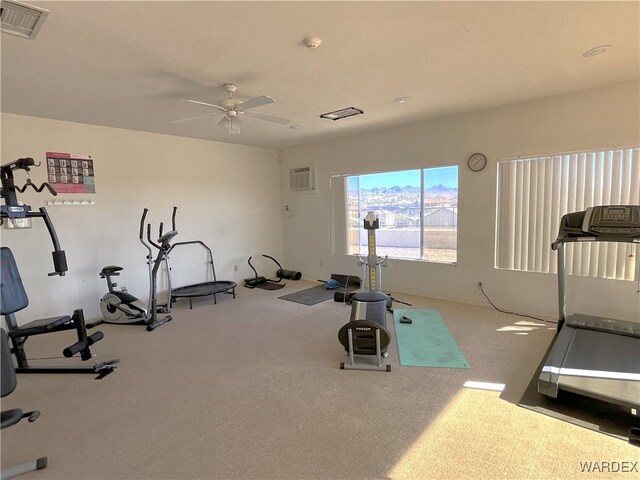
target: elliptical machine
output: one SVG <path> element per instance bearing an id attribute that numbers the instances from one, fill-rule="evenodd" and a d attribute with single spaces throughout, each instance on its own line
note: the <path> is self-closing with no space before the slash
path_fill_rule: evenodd
<path id="1" fill-rule="evenodd" d="M 157 296 L 157 275 L 162 263 L 166 261 L 167 254 L 171 246 L 171 241 L 177 234 L 175 223 L 177 207 L 173 207 L 172 222 L 172 230 L 163 234 L 163 222 L 160 223 L 157 243 L 151 239 L 151 225 L 146 223 L 146 240 L 144 235 L 145 227 L 145 221 L 148 211 L 147 207 L 143 211 L 140 223 L 139 240 L 148 249 L 147 262 L 149 273 L 149 295 L 147 305 L 124 289 L 116 291 L 117 284 L 111 278 L 119 275 L 123 268 L 115 265 L 105 266 L 99 274 L 101 278 L 107 279 L 108 291 L 100 300 L 100 308 L 103 315 L 102 319 L 89 325 L 90 328 L 101 323 L 147 325 L 147 331 L 152 331 L 157 327 L 171 320 L 169 301 L 171 295 L 170 291 L 166 303 L 158 305 Z M 156 248 L 157 252 L 154 258 L 152 246 Z M 158 317 L 157 313 L 168 314 L 162 317 Z"/>

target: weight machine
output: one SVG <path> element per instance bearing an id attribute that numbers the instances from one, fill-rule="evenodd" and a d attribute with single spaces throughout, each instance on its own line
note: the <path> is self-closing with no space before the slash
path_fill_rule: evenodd
<path id="1" fill-rule="evenodd" d="M 13 253 L 8 247 L 1 247 L 1 311 L 6 323 L 8 335 L 12 345 L 11 353 L 16 357 L 17 364 L 16 373 L 87 373 L 98 374 L 99 379 L 115 370 L 117 359 L 95 364 L 89 367 L 53 366 L 34 367 L 29 364 L 24 346 L 29 336 L 76 329 L 77 341 L 63 350 L 63 355 L 70 358 L 78 353 L 84 362 L 94 357 L 90 350 L 91 346 L 103 338 L 102 332 L 98 331 L 88 336 L 82 309 L 75 309 L 72 315 L 57 316 L 33 321 L 18 326 L 15 313 L 27 307 L 29 303 Z M 0 177 L 2 185 L 0 195 L 4 200 L 4 205 L 0 205 L 0 226 L 6 221 L 39 218 L 43 220 L 49 233 L 54 249 L 52 253 L 54 270 L 49 276 L 64 276 L 68 269 L 65 251 L 61 249 L 55 229 L 46 209 L 42 207 L 34 213 L 29 205 L 21 205 L 18 201 L 16 192 L 22 193 L 30 186 L 39 193 L 45 188 L 55 196 L 55 190 L 46 182 L 38 187 L 34 185 L 28 176 L 30 169 L 41 165 L 34 162 L 33 158 L 21 158 L 0 167 Z M 14 170 L 24 170 L 29 178 L 23 187 L 17 187 L 14 182 Z"/>
<path id="2" fill-rule="evenodd" d="M 384 364 L 391 337 L 386 327 L 386 310 L 390 307 L 391 297 L 381 292 L 380 279 L 380 270 L 385 264 L 387 257 L 378 257 L 376 251 L 376 245 L 375 230 L 379 228 L 379 222 L 374 212 L 369 212 L 364 220 L 364 227 L 368 234 L 368 255 L 366 259 L 358 256 L 358 263 L 366 269 L 365 275 L 367 279 L 369 291 L 356 293 L 351 298 L 352 307 L 350 321 L 341 328 L 337 336 L 349 356 L 350 362 L 340 364 L 340 369 L 357 369 L 385 371 L 390 372 L 392 366 Z"/>

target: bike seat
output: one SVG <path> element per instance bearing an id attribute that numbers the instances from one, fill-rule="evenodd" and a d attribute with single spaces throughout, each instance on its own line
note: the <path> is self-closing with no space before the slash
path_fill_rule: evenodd
<path id="1" fill-rule="evenodd" d="M 104 266 L 100 273 L 100 276 L 103 277 L 107 275 L 113 275 L 117 273 L 118 272 L 123 270 L 123 267 L 113 265 L 109 266 Z"/>

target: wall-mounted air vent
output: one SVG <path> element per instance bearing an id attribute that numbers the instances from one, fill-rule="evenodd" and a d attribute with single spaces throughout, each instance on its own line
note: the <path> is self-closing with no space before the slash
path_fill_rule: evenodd
<path id="1" fill-rule="evenodd" d="M 23 37 L 33 39 L 37 34 L 49 13 L 49 11 L 12 0 L 2 0 L 0 4 L 0 16 L 2 33 L 4 32 Z"/>
<path id="2" fill-rule="evenodd" d="M 300 167 L 290 169 L 290 191 L 311 191 L 315 190 L 315 170 L 314 166 L 302 166 Z"/>

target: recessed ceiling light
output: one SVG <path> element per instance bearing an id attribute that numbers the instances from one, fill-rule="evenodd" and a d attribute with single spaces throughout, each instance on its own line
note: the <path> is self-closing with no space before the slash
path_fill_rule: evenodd
<path id="1" fill-rule="evenodd" d="M 603 54 L 609 50 L 612 46 L 613 45 L 603 45 L 592 48 L 583 53 L 583 57 L 591 57 Z"/>
<path id="2" fill-rule="evenodd" d="M 292 124 L 294 125 L 290 125 L 289 128 L 295 130 L 300 129 L 304 126 L 300 124 Z"/>
<path id="3" fill-rule="evenodd" d="M 394 99 L 395 104 L 396 103 L 405 103 L 409 101 L 410 97 L 398 97 Z"/>

